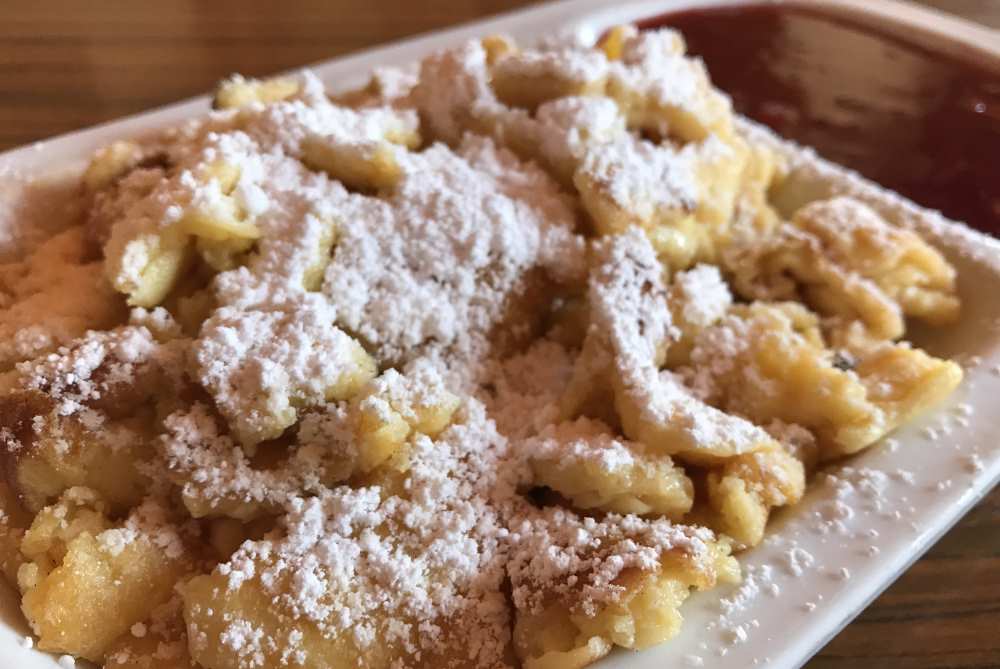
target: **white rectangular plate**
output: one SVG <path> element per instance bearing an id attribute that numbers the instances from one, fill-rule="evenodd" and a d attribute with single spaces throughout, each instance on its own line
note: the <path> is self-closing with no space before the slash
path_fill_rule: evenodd
<path id="1" fill-rule="evenodd" d="M 759 665 L 780 669 L 800 667 L 1000 480 L 1000 450 L 995 435 L 1000 423 L 993 398 L 1000 397 L 1000 302 L 992 297 L 1000 288 L 1000 243 L 927 211 L 746 121 L 741 129 L 771 143 L 788 158 L 793 168 L 787 187 L 777 194 L 778 205 L 787 213 L 804 202 L 837 193 L 850 193 L 868 202 L 894 223 L 914 228 L 945 253 L 958 269 L 963 315 L 959 325 L 940 331 L 914 331 L 915 343 L 937 354 L 957 359 L 966 367 L 966 380 L 945 406 L 896 432 L 891 439 L 834 469 L 830 478 L 818 477 L 803 502 L 772 521 L 765 543 L 740 557 L 746 577 L 739 587 L 696 595 L 684 606 L 685 623 L 679 637 L 642 653 L 616 652 L 597 665 L 602 669 L 645 669 L 692 666 L 738 669 Z M 527 43 L 561 31 L 579 31 L 593 37 L 610 25 L 690 7 L 731 4 L 732 0 L 663 0 L 612 5 L 600 0 L 567 0 L 416 38 L 316 65 L 312 69 L 334 90 L 360 85 L 374 66 L 409 64 L 428 52 L 475 36 L 503 32 Z M 59 202 L 48 184 L 78 172 L 93 151 L 110 141 L 174 123 L 208 110 L 208 98 L 201 97 L 0 155 L 0 257 L 31 241 L 31 230 L 24 224 L 40 217 L 38 200 L 44 199 L 42 210 L 58 210 Z M 993 31 L 890 0 L 824 0 L 816 3 L 904 33 L 943 53 L 976 51 L 1000 63 L 1000 36 Z M 22 669 L 59 669 L 54 659 L 22 645 L 27 631 L 12 593 L 0 587 L 0 666 Z M 46 193 L 42 199 L 23 195 L 34 190 Z"/>

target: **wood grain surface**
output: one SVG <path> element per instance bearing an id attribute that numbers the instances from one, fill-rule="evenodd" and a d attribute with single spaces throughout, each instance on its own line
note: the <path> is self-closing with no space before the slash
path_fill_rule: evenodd
<path id="1" fill-rule="evenodd" d="M 0 1 L 0 150 L 136 112 L 207 91 L 221 77 L 237 71 L 250 75 L 265 75 L 403 37 L 529 4 L 499 0 L 361 1 L 265 2 L 256 0 L 199 2 L 51 1 L 22 2 Z M 1000 667 L 1000 489 L 993 492 L 807 665 L 811 669 L 869 668 L 980 669 Z M 967 8 L 976 18 L 1000 26 L 1000 1 L 990 0 L 934 3 L 952 9 Z"/>

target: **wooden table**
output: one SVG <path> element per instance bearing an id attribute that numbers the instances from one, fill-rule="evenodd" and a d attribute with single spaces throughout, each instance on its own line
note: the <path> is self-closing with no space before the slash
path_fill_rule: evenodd
<path id="1" fill-rule="evenodd" d="M 0 3 L 0 150 L 160 105 L 209 90 L 219 78 L 237 71 L 250 75 L 263 75 L 328 58 L 364 47 L 528 4 L 497 0 L 368 1 L 344 0 L 269 3 L 250 0 L 161 3 L 60 1 Z M 869 668 L 1000 668 L 1000 490 L 996 490 L 809 663 L 809 669 Z M 978 19 L 1000 26 L 1000 7 L 985 0 L 936 1 L 936 5 L 975 11 Z"/>

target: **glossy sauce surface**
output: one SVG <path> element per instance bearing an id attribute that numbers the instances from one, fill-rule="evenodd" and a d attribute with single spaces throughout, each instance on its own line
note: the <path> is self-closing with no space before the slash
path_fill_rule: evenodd
<path id="1" fill-rule="evenodd" d="M 882 185 L 978 229 L 1000 236 L 1000 62 L 991 69 L 986 64 L 935 53 L 913 42 L 853 20 L 803 6 L 764 4 L 689 10 L 652 18 L 638 24 L 643 28 L 669 26 L 683 32 L 690 53 L 704 58 L 714 83 L 732 96 L 737 111 L 766 124 L 783 136 L 815 148 L 824 157 L 854 169 Z"/>

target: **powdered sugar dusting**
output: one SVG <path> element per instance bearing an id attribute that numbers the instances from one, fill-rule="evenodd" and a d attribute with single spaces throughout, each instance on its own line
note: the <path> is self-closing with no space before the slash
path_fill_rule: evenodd
<path id="1" fill-rule="evenodd" d="M 586 615 L 595 615 L 597 603 L 615 602 L 626 590 L 614 583 L 625 570 L 654 571 L 665 552 L 675 551 L 707 557 L 705 542 L 712 537 L 705 531 L 683 526 L 673 526 L 664 521 L 648 523 L 634 517 L 611 518 L 612 523 L 600 523 L 590 518 L 580 518 L 562 509 L 549 509 L 538 517 L 513 528 L 516 544 L 514 556 L 508 568 L 514 587 L 514 603 L 521 609 L 539 611 L 543 602 L 550 597 L 566 597 Z M 576 591 L 582 591 L 582 602 Z"/>

